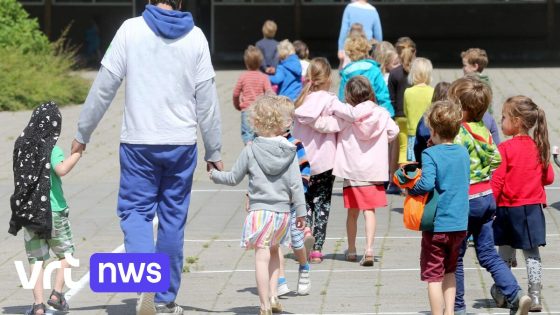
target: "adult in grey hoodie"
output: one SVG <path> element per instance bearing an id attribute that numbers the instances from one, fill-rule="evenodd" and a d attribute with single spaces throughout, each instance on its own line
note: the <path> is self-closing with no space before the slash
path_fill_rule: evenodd
<path id="1" fill-rule="evenodd" d="M 282 136 L 268 138 L 258 137 L 249 145 L 244 148 L 230 172 L 219 171 L 215 169 L 211 169 L 210 176 L 214 183 L 234 186 L 240 183 L 246 175 L 249 175 L 248 195 L 249 199 L 249 211 L 264 210 L 279 212 L 289 212 L 294 207 L 297 217 L 306 217 L 306 204 L 296 151 L 296 147 Z"/>

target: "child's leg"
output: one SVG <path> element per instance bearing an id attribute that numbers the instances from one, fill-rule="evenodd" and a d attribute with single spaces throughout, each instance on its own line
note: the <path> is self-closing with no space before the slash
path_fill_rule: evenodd
<path id="1" fill-rule="evenodd" d="M 507 245 L 503 245 L 498 247 L 498 252 L 500 256 L 506 263 L 511 269 L 512 265 L 512 264 L 514 252 L 515 251 L 511 246 Z"/>
<path id="2" fill-rule="evenodd" d="M 30 274 L 32 274 L 34 267 L 35 264 L 37 264 L 41 265 L 40 272 L 34 287 L 33 289 L 34 303 L 35 305 L 44 303 L 43 290 L 44 292 L 43 283 L 44 274 L 43 265 L 43 261 L 36 261 L 34 265 L 30 265 Z"/>
<path id="3" fill-rule="evenodd" d="M 277 294 L 280 296 L 289 293 L 290 291 L 288 287 L 285 275 L 285 269 L 284 267 L 285 263 L 285 259 L 283 254 L 280 248 L 278 248 L 279 268 L 277 286 Z"/>
<path id="4" fill-rule="evenodd" d="M 524 258 L 525 258 L 528 277 L 529 289 L 529 295 L 532 301 L 531 311 L 538 311 L 542 310 L 541 294 L 542 286 L 542 266 L 540 254 L 538 247 L 527 250 L 523 250 Z"/>
<path id="5" fill-rule="evenodd" d="M 277 292 L 278 280 L 280 263 L 279 252 L 279 247 L 280 246 L 276 245 L 269 248 L 270 254 L 270 258 L 268 266 L 269 278 L 269 297 L 277 297 L 278 293 Z"/>
<path id="6" fill-rule="evenodd" d="M 332 173 L 332 169 L 323 173 L 317 175 L 311 176 L 310 182 L 310 187 L 314 185 L 315 186 L 314 195 L 312 195 L 314 202 L 313 206 L 314 218 L 313 235 L 316 240 L 314 246 L 314 250 L 321 251 L 326 237 L 327 226 L 331 205 L 332 191 L 335 177 Z"/>
<path id="7" fill-rule="evenodd" d="M 454 305 L 456 290 L 456 284 L 455 273 L 451 272 L 444 275 L 443 286 L 443 293 L 445 305 L 444 311 L 445 315 L 454 315 Z"/>
<path id="8" fill-rule="evenodd" d="M 443 315 L 444 296 L 442 289 L 442 282 L 428 282 L 428 294 L 430 305 L 432 315 Z"/>
<path id="9" fill-rule="evenodd" d="M 58 292 L 62 292 L 65 283 L 64 274 L 64 270 L 71 267 L 69 263 L 68 263 L 66 259 L 61 259 L 60 262 L 61 264 L 61 268 L 57 270 L 55 280 L 54 290 Z M 55 299 L 56 301 L 56 296 Z"/>
<path id="10" fill-rule="evenodd" d="M 357 222 L 359 215 L 359 209 L 351 208 L 349 208 L 348 211 L 346 223 L 347 234 L 348 244 L 348 253 L 356 253 L 356 244 L 357 226 Z"/>
<path id="11" fill-rule="evenodd" d="M 255 248 L 255 273 L 257 285 L 257 289 L 259 297 L 260 303 L 260 308 L 264 310 L 270 309 L 270 287 L 269 265 L 271 258 L 271 251 L 267 248 Z"/>
<path id="12" fill-rule="evenodd" d="M 373 245 L 376 227 L 375 209 L 370 209 L 366 210 L 363 210 L 363 215 L 365 220 L 366 240 L 366 248 L 365 252 L 368 256 L 370 253 L 373 257 Z"/>

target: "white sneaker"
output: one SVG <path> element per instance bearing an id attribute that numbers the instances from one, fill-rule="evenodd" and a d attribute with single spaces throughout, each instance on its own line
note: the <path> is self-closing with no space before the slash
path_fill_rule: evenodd
<path id="1" fill-rule="evenodd" d="M 184 314 L 182 307 L 173 302 L 165 304 L 166 303 L 156 303 L 155 307 L 156 311 L 156 315 L 180 315 Z"/>
<path id="2" fill-rule="evenodd" d="M 297 293 L 300 295 L 308 295 L 311 287 L 310 276 L 310 271 L 308 270 L 301 270 L 299 271 L 298 280 L 298 284 Z"/>
<path id="3" fill-rule="evenodd" d="M 136 308 L 136 314 L 139 315 L 155 315 L 156 313 L 155 309 L 154 300 L 155 293 L 141 293 L 141 295 L 138 301 Z"/>
<path id="4" fill-rule="evenodd" d="M 278 292 L 278 296 L 281 296 L 287 294 L 291 292 L 289 288 L 288 287 L 287 282 L 282 283 L 284 284 L 279 284 L 277 290 Z"/>

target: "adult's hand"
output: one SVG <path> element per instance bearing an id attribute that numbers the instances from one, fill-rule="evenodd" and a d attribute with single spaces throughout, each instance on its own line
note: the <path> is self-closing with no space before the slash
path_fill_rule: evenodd
<path id="1" fill-rule="evenodd" d="M 212 169 L 217 169 L 219 171 L 223 171 L 224 167 L 223 166 L 223 162 L 221 161 L 213 162 L 207 161 L 207 171 L 210 171 Z"/>
<path id="2" fill-rule="evenodd" d="M 75 139 L 74 139 L 71 146 L 71 154 L 76 153 L 82 153 L 83 150 L 84 152 L 86 148 L 86 144 L 83 144 L 79 142 Z"/>

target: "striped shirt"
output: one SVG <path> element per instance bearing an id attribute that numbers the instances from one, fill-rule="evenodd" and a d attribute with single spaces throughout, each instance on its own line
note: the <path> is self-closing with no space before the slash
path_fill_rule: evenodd
<path id="1" fill-rule="evenodd" d="M 305 150 L 303 144 L 300 140 L 293 137 L 290 132 L 289 132 L 284 135 L 286 139 L 296 146 L 296 153 L 298 158 L 299 166 L 303 184 L 304 192 L 308 192 L 307 191 L 309 185 L 309 181 L 311 174 L 310 165 L 306 156 Z"/>
<path id="2" fill-rule="evenodd" d="M 270 82 L 267 75 L 255 70 L 250 70 L 244 72 L 239 78 L 234 89 L 233 96 L 233 103 L 235 108 L 242 111 L 249 107 L 257 98 L 263 95 L 268 91 L 272 91 Z"/>

